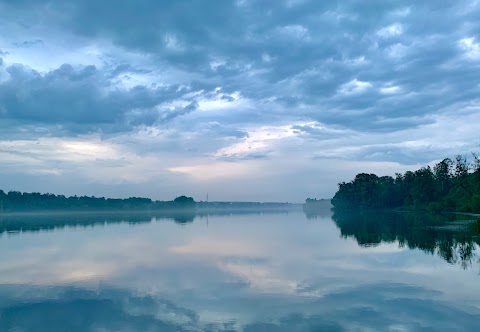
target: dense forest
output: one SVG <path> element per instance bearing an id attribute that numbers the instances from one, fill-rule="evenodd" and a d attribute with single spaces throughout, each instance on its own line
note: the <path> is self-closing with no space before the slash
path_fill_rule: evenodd
<path id="1" fill-rule="evenodd" d="M 48 193 L 44 194 L 38 193 L 24 193 L 17 191 L 11 191 L 6 193 L 0 189 L 0 212 L 38 211 L 51 210 L 92 210 L 99 211 L 104 210 L 108 211 L 112 210 L 151 210 L 174 209 L 195 209 L 196 203 L 192 197 L 180 196 L 171 201 L 154 201 L 148 198 L 131 197 L 126 199 L 104 198 L 105 197 L 75 196 L 67 197 L 63 195 L 57 195 Z"/>
<path id="2" fill-rule="evenodd" d="M 353 181 L 340 183 L 339 188 L 332 201 L 335 209 L 368 209 L 399 208 L 413 210 L 426 210 L 434 212 L 447 211 L 480 212 L 480 157 L 474 153 L 472 162 L 468 162 L 465 156 L 457 155 L 453 161 L 447 157 L 432 167 L 423 167 L 413 172 L 409 170 L 403 174 L 397 173 L 395 177 L 362 173 L 357 175 Z"/>

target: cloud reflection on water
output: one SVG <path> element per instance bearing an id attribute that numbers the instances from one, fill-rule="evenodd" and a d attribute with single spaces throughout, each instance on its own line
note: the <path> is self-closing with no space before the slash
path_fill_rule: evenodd
<path id="1" fill-rule="evenodd" d="M 384 283 L 346 288 L 321 298 L 300 301 L 287 296 L 265 296 L 254 294 L 235 303 L 225 303 L 230 310 L 237 310 L 235 314 L 225 321 L 207 321 L 196 311 L 159 296 L 140 295 L 124 289 L 101 287 L 93 290 L 64 286 L 40 289 L 33 286 L 15 285 L 0 287 L 0 292 L 2 300 L 0 326 L 5 331 L 182 331 L 235 331 L 239 330 L 248 331 L 335 331 L 358 330 L 387 331 L 421 331 L 425 330 L 446 331 L 475 331 L 480 316 L 478 312 L 461 310 L 455 306 L 437 299 L 438 293 L 427 289 L 402 284 Z M 250 321 L 242 321 L 242 313 L 247 305 L 250 310 Z M 20 290 L 23 296 L 17 296 Z"/>
<path id="2" fill-rule="evenodd" d="M 472 330 L 480 317 L 478 297 L 478 276 L 475 270 L 463 270 L 448 264 L 441 257 L 428 255 L 417 249 L 399 248 L 399 242 L 381 243 L 373 248 L 361 248 L 352 238 L 340 239 L 339 230 L 329 217 L 307 220 L 301 213 L 281 214 L 213 216 L 208 221 L 199 219 L 185 227 L 160 220 L 139 225 L 115 224 L 104 227 L 77 229 L 63 229 L 52 232 L 26 233 L 0 238 L 0 326 L 6 330 L 37 331 L 34 326 L 49 326 L 50 330 L 89 331 L 238 331 L 366 330 L 390 331 L 445 330 Z"/>

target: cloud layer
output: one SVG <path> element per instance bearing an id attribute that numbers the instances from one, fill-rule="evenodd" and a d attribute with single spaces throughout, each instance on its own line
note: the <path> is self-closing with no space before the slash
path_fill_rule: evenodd
<path id="1" fill-rule="evenodd" d="M 420 4 L 414 1 L 373 1 L 366 4 L 359 1 L 225 1 L 140 1 L 133 4 L 129 1 L 4 1 L 0 2 L 2 15 L 0 43 L 0 177 L 10 189 L 50 191 L 86 194 L 148 195 L 157 198 L 169 198 L 174 191 L 189 193 L 201 198 L 207 191 L 215 193 L 217 199 L 302 201 L 306 196 L 329 197 L 335 192 L 337 181 L 346 180 L 359 171 L 375 171 L 390 174 L 460 153 L 468 153 L 477 148 L 479 126 L 480 4 L 470 1 L 438 1 Z M 79 165 L 79 151 L 64 151 L 65 144 L 83 145 L 90 155 Z M 296 179 L 292 189 L 284 191 L 286 177 Z M 51 186 L 39 185 L 46 176 Z M 113 152 L 106 158 L 102 153 L 106 148 Z M 38 153 L 37 144 L 49 153 Z M 151 183 L 156 184 L 154 189 L 144 189 Z"/>

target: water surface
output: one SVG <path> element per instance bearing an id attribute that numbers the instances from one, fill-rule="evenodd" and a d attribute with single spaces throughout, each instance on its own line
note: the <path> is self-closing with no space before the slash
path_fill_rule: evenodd
<path id="1" fill-rule="evenodd" d="M 459 217 L 435 217 L 403 215 L 306 215 L 301 212 L 156 217 L 148 214 L 120 215 L 65 215 L 11 216 L 0 218 L 0 331 L 453 331 L 476 331 L 480 320 L 480 284 L 478 252 L 478 238 L 470 227 L 445 227 L 445 220 Z"/>

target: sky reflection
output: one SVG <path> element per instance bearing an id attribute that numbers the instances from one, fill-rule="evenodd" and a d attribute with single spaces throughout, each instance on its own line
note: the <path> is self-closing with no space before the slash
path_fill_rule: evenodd
<path id="1" fill-rule="evenodd" d="M 380 244 L 375 247 L 362 247 L 352 238 L 342 238 L 336 224 L 327 216 L 309 220 L 301 213 L 279 214 L 213 216 L 197 219 L 192 223 L 181 226 L 168 220 L 160 220 L 139 224 L 109 224 L 105 227 L 85 228 L 67 228 L 49 232 L 25 233 L 0 237 L 0 326 L 3 330 L 42 331 L 61 330 L 76 331 L 243 331 L 373 330 L 383 331 L 458 330 L 473 331 L 480 316 L 478 265 L 466 270 L 447 262 L 439 256 L 400 246 L 398 241 Z"/>

